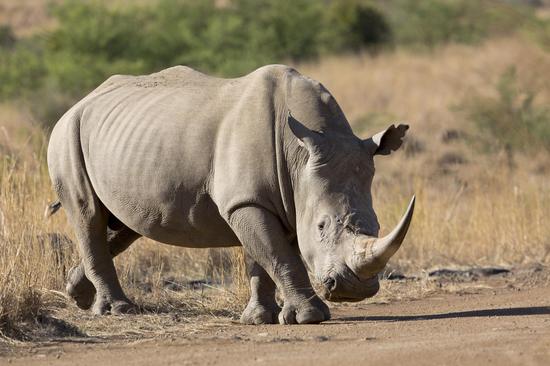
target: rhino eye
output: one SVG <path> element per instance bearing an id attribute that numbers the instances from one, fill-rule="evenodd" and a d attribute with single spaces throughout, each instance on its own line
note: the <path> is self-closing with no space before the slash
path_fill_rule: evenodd
<path id="1" fill-rule="evenodd" d="M 321 221 L 318 222 L 317 227 L 320 232 L 322 232 L 329 224 L 330 223 L 330 219 L 326 216 L 324 217 L 323 217 Z"/>

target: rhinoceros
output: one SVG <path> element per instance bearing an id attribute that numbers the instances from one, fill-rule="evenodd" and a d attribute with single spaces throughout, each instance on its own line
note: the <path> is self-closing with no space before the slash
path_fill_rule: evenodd
<path id="1" fill-rule="evenodd" d="M 114 314 L 134 312 L 136 307 L 123 292 L 112 259 L 142 236 L 164 243 L 192 248 L 244 246 L 252 296 L 240 319 L 245 324 L 278 323 L 286 324 L 323 322 L 330 318 L 329 308 L 313 290 L 307 270 L 322 284 L 321 296 L 330 301 L 358 301 L 375 295 L 379 289 L 378 274 L 401 245 L 411 221 L 414 205 L 414 195 L 400 223 L 386 236 L 379 239 L 379 223 L 373 208 L 371 192 L 375 155 L 387 155 L 401 147 L 408 125 L 392 125 L 365 141 L 355 136 L 336 100 L 323 85 L 284 65 L 268 65 L 260 68 L 243 77 L 226 79 L 209 76 L 184 66 L 177 66 L 150 75 L 138 76 L 114 75 L 70 109 L 56 124 L 51 134 L 47 156 L 49 172 L 58 201 L 50 206 L 50 214 L 63 206 L 78 242 L 81 263 L 70 270 L 66 290 L 80 308 L 91 309 L 96 314 Z M 280 309 L 274 297 L 278 287 L 285 304 Z"/>

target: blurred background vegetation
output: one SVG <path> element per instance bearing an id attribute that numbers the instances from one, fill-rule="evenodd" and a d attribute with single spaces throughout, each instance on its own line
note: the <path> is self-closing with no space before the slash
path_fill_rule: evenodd
<path id="1" fill-rule="evenodd" d="M 66 269 L 79 260 L 73 244 L 62 246 L 53 237 L 67 244 L 72 232 L 62 212 L 46 222 L 41 215 L 46 204 L 54 199 L 45 163 L 48 132 L 63 112 L 112 74 L 144 74 L 181 63 L 219 77 L 237 77 L 267 63 L 287 63 L 322 83 L 334 94 L 358 136 L 372 135 L 396 121 L 406 121 L 412 126 L 402 150 L 388 157 L 377 158 L 377 173 L 373 186 L 374 204 L 384 231 L 396 224 L 411 194 L 417 193 L 417 208 L 407 242 L 390 263 L 394 270 L 417 273 L 433 267 L 457 266 L 550 264 L 550 20 L 550 0 L 112 0 L 82 1 L 60 0 L 0 0 L 0 336 L 26 334 L 20 323 L 50 312 L 81 326 L 83 314 L 61 295 Z M 143 238 L 115 261 L 127 293 L 139 303 L 189 314 L 201 313 L 238 315 L 246 299 L 248 289 L 238 250 L 221 253 L 160 246 Z M 168 289 L 199 279 L 217 288 L 213 295 L 207 292 L 175 292 Z M 229 266 L 220 266 L 217 259 L 229 256 L 235 261 Z M 431 288 L 422 282 L 415 296 L 421 296 Z M 384 286 L 380 296 L 402 296 L 393 293 Z M 223 269 L 213 276 L 212 268 Z"/>
<path id="2" fill-rule="evenodd" d="M 550 20 L 536 16 L 536 7 L 528 5 L 533 2 L 486 0 L 260 0 L 160 0 L 156 1 L 51 1 L 47 7 L 47 13 L 53 26 L 46 30 L 19 36 L 9 24 L 0 26 L 0 98 L 28 100 L 38 120 L 49 126 L 72 104 L 112 74 L 144 74 L 179 64 L 187 65 L 207 73 L 229 77 L 245 74 L 261 65 L 272 63 L 311 61 L 327 55 L 346 52 L 362 52 L 375 53 L 398 48 L 413 48 L 424 52 L 447 43 L 478 43 L 490 37 L 504 36 L 523 32 L 538 40 L 542 47 L 549 47 Z"/>

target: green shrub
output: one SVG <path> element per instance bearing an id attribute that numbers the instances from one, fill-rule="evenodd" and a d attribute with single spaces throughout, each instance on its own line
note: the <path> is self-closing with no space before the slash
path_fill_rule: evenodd
<path id="1" fill-rule="evenodd" d="M 232 76 L 244 73 L 263 64 L 282 62 L 286 60 L 301 61 L 317 57 L 323 50 L 332 52 L 356 49 L 386 42 L 390 39 L 391 32 L 383 15 L 372 7 L 353 1 L 332 1 L 328 7 L 316 0 L 234 0 L 223 6 L 218 6 L 214 0 L 162 0 L 146 6 L 129 5 L 123 8 L 111 7 L 101 2 L 82 2 L 70 1 L 62 3 L 55 8 L 54 13 L 60 25 L 47 39 L 47 47 L 50 54 L 62 53 L 76 61 L 75 55 L 84 60 L 95 58 L 109 62 L 124 60 L 132 65 L 141 64 L 143 73 L 178 64 L 185 64 L 209 73 Z"/>
<path id="2" fill-rule="evenodd" d="M 532 39 L 543 48 L 546 52 L 550 52 L 550 18 L 544 18 L 540 17 L 535 19 L 531 22 L 528 23 L 525 27 L 524 33 L 526 33 L 528 37 Z"/>
<path id="3" fill-rule="evenodd" d="M 10 26 L 4 25 L 0 25 L 0 50 L 3 50 L 10 49 L 14 46 L 16 42 L 16 38 Z"/>
<path id="4" fill-rule="evenodd" d="M 254 52 L 257 50 L 272 59 L 271 62 L 280 62 L 285 59 L 302 60 L 317 56 L 319 51 L 319 36 L 322 26 L 322 5 L 319 1 L 309 0 L 235 0 L 233 11 L 234 16 L 242 16 L 247 28 L 247 34 L 250 41 L 250 51 Z"/>
<path id="5" fill-rule="evenodd" d="M 299 62 L 315 58 L 322 54 L 377 49 L 389 45 L 421 45 L 432 47 L 445 42 L 475 42 L 489 35 L 515 31 L 524 22 L 535 24 L 537 39 L 545 39 L 547 26 L 541 23 L 531 22 L 532 14 L 524 8 L 493 0 L 328 0 L 232 0 L 221 3 L 215 0 L 158 0 L 150 2 L 111 4 L 103 0 L 85 1 L 69 0 L 55 3 L 52 9 L 57 25 L 54 30 L 35 39 L 17 40 L 9 28 L 0 28 L 0 98 L 28 98 L 37 103 L 52 103 L 46 106 L 34 105 L 40 120 L 53 121 L 69 101 L 79 99 L 112 74 L 144 74 L 182 63 L 208 73 L 224 76 L 240 76 L 261 65 L 289 61 Z M 44 95 L 52 92 L 64 94 L 58 98 L 39 98 L 32 94 Z"/>
<path id="6" fill-rule="evenodd" d="M 392 30 L 384 15 L 379 10 L 372 6 L 356 0 L 341 0 L 339 1 L 332 1 L 327 7 L 325 13 L 325 23 L 322 29 L 322 35 L 325 49 L 330 52 L 336 52 L 350 50 L 359 50 L 371 47 L 377 47 L 388 44 L 392 41 Z"/>
<path id="7" fill-rule="evenodd" d="M 143 28 L 145 20 L 142 12 L 109 7 L 101 2 L 89 2 L 67 1 L 53 8 L 53 14 L 59 23 L 58 27 L 48 35 L 47 40 L 48 51 L 52 53 L 60 52 L 71 53 L 77 55 L 96 55 L 109 60 L 125 58 L 139 57 L 140 41 L 144 30 Z"/>
<path id="8" fill-rule="evenodd" d="M 33 44 L 27 43 L 15 44 L 9 48 L 0 48 L 0 99 L 10 99 L 19 97 L 23 97 L 36 90 L 42 85 L 46 72 L 43 56 L 43 52 Z"/>
<path id="9" fill-rule="evenodd" d="M 532 152 L 543 148 L 550 151 L 550 109 L 533 104 L 537 93 L 529 88 L 523 88 L 518 85 L 515 67 L 510 67 L 501 77 L 496 87 L 498 94 L 498 98 L 491 98 L 475 97 L 466 102 L 462 107 L 467 116 L 473 122 L 480 132 L 486 147 L 491 148 L 504 149 L 512 151 Z"/>
<path id="10" fill-rule="evenodd" d="M 58 98 L 49 98 L 47 106 L 40 106 L 40 98 L 35 98 L 39 104 L 33 107 L 40 121 L 55 121 L 69 100 L 77 99 L 91 90 L 113 73 L 138 74 L 147 73 L 178 64 L 185 64 L 205 72 L 225 76 L 235 76 L 244 74 L 263 64 L 282 62 L 286 60 L 301 61 L 317 57 L 321 52 L 334 52 L 382 43 L 388 38 L 389 29 L 382 15 L 371 7 L 352 1 L 341 5 L 336 1 L 327 8 L 316 0 L 234 0 L 224 6 L 218 6 L 214 0 L 160 0 L 152 4 L 118 7 L 97 1 L 86 2 L 74 1 L 61 2 L 52 9 L 59 26 L 44 38 L 44 56 L 40 64 L 45 77 L 43 94 L 53 90 L 66 96 Z M 10 87 L 21 88 L 13 77 L 9 81 Z"/>
<path id="11" fill-rule="evenodd" d="M 375 2 L 383 14 L 388 17 L 397 44 L 408 46 L 421 46 L 432 47 L 449 42 L 464 43 L 474 43 L 480 41 L 489 36 L 509 34 L 514 32 L 535 18 L 531 8 L 495 0 L 379 0 Z"/>

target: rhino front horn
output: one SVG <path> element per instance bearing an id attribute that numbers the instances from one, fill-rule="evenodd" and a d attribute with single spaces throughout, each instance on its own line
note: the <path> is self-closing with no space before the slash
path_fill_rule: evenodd
<path id="1" fill-rule="evenodd" d="M 413 214 L 415 202 L 415 196 L 413 196 L 405 213 L 396 227 L 387 235 L 385 237 L 376 239 L 373 244 L 371 254 L 375 260 L 385 263 L 395 254 L 400 247 L 407 233 Z"/>
<path id="2" fill-rule="evenodd" d="M 413 196 L 405 213 L 397 225 L 387 236 L 380 238 L 370 238 L 359 247 L 356 253 L 360 256 L 355 258 L 356 269 L 358 274 L 369 277 L 382 270 L 388 261 L 397 251 L 400 247 L 407 233 L 413 214 L 415 202 L 415 196 Z"/>

